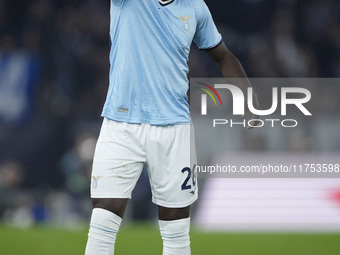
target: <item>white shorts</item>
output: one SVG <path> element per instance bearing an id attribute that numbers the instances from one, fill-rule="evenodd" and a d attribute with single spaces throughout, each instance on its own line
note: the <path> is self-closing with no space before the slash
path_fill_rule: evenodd
<path id="1" fill-rule="evenodd" d="M 185 207 L 193 203 L 197 198 L 198 193 L 197 184 L 197 174 L 194 164 L 196 163 L 195 148 L 191 148 L 192 157 L 190 157 L 190 146 L 194 146 L 194 137 L 192 125 L 180 125 L 158 126 L 146 124 L 131 124 L 123 122 L 117 122 L 104 118 L 102 126 L 96 147 L 93 165 L 91 183 L 91 198 L 131 198 L 131 194 L 141 173 L 144 164 L 146 164 L 148 171 L 152 193 L 152 201 L 156 204 L 164 207 L 175 208 L 180 208 Z"/>

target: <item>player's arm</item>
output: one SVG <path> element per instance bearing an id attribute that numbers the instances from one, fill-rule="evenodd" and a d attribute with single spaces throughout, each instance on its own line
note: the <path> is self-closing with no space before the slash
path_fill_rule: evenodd
<path id="1" fill-rule="evenodd" d="M 233 80 L 233 84 L 239 87 L 243 91 L 244 95 L 247 95 L 247 88 L 251 86 L 247 76 L 241 64 L 237 58 L 232 54 L 226 46 L 223 41 L 220 45 L 215 48 L 207 50 L 206 51 L 213 60 L 217 65 L 222 74 L 226 78 L 244 78 L 242 79 L 237 79 Z M 260 109 L 259 104 L 256 93 L 253 93 L 253 104 L 256 109 Z M 259 123 L 256 121 L 252 121 L 251 125 L 247 127 L 248 130 L 252 128 L 251 126 L 257 125 Z M 256 120 L 256 119 L 260 118 L 257 115 L 253 114 L 252 119 Z M 245 102 L 245 111 L 247 111 L 249 106 Z"/>

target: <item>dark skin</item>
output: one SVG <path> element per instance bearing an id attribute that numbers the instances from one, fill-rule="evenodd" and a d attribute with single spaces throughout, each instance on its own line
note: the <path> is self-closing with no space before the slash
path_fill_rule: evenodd
<path id="1" fill-rule="evenodd" d="M 239 87 L 243 91 L 246 96 L 247 92 L 247 88 L 251 86 L 248 81 L 247 76 L 242 66 L 236 57 L 229 51 L 224 43 L 222 43 L 217 47 L 213 49 L 206 51 L 208 54 L 216 64 L 224 77 L 233 78 L 246 78 L 241 80 L 236 80 L 233 84 Z M 108 210 L 123 218 L 127 203 L 129 199 L 111 198 L 92 198 L 93 208 L 100 208 Z M 158 216 L 160 220 L 168 221 L 173 220 L 188 218 L 190 214 L 190 206 L 182 208 L 170 208 L 158 206 Z M 254 107 L 259 109 L 259 104 L 255 93 L 253 96 Z M 254 115 L 253 114 L 252 119 L 258 119 L 258 116 Z M 256 125 L 256 121 L 253 121 L 252 125 Z M 252 128 L 249 125 L 248 130 Z M 245 109 L 248 109 L 247 104 Z"/>
<path id="2" fill-rule="evenodd" d="M 216 64 L 224 77 L 229 79 L 232 83 L 232 84 L 237 86 L 243 91 L 244 95 L 247 95 L 247 88 L 252 86 L 249 82 L 248 78 L 241 64 L 237 58 L 232 54 L 226 46 L 223 41 L 217 48 L 210 50 L 206 51 Z M 252 118 L 253 120 L 247 128 L 248 131 L 258 124 L 258 122 L 254 121 L 260 117 L 254 114 L 253 114 Z M 257 97 L 256 93 L 253 93 L 253 102 L 255 109 L 260 109 L 259 103 Z M 244 118 L 249 106 L 245 103 L 245 112 L 243 116 Z"/>

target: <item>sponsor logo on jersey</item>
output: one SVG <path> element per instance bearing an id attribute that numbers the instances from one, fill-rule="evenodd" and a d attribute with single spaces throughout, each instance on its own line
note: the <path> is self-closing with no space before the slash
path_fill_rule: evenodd
<path id="1" fill-rule="evenodd" d="M 129 109 L 127 108 L 119 107 L 118 110 L 118 112 L 124 113 L 128 113 L 129 111 Z"/>

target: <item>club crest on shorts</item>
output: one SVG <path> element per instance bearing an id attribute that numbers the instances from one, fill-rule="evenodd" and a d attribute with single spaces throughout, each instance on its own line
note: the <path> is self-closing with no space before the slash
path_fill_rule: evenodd
<path id="1" fill-rule="evenodd" d="M 181 16 L 177 16 L 177 18 L 181 19 L 183 23 L 184 28 L 187 30 L 191 29 L 190 28 L 190 26 L 189 19 L 193 17 L 193 15 L 189 16 L 184 16 L 186 17 Z"/>
<path id="2" fill-rule="evenodd" d="M 92 180 L 93 180 L 92 184 L 92 188 L 95 189 L 97 188 L 98 184 L 98 180 L 104 176 L 92 176 Z"/>

